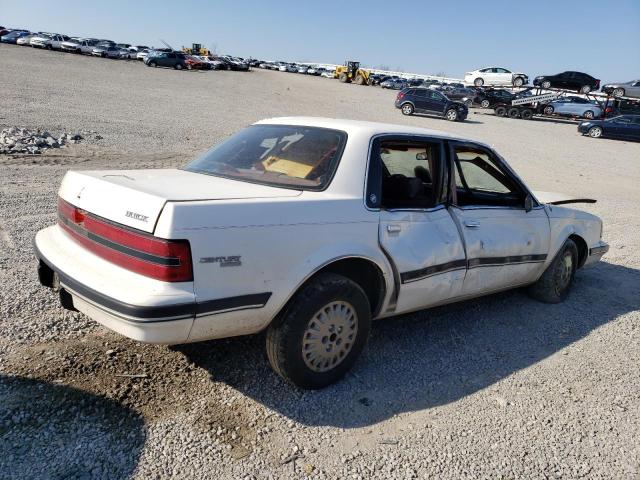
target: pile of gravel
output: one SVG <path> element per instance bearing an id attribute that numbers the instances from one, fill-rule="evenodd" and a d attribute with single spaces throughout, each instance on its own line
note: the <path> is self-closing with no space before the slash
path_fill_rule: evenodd
<path id="1" fill-rule="evenodd" d="M 69 143 L 75 144 L 80 142 L 84 137 L 78 133 L 63 133 L 57 137 L 47 131 L 35 130 L 31 130 L 24 128 L 12 127 L 3 129 L 0 133 L 0 154 L 41 154 L 46 150 L 52 148 L 59 148 L 64 146 Z"/>

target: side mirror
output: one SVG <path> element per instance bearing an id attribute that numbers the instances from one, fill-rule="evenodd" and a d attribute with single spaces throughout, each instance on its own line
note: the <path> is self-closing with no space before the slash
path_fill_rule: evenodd
<path id="1" fill-rule="evenodd" d="M 533 208 L 533 199 L 531 195 L 529 194 L 527 194 L 525 198 L 524 205 L 525 210 L 527 213 L 531 211 Z"/>

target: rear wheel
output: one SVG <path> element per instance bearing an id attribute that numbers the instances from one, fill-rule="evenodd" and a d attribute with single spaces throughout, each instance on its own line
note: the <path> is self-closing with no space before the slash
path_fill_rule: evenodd
<path id="1" fill-rule="evenodd" d="M 412 104 L 410 103 L 406 103 L 401 106 L 401 110 L 404 115 L 412 115 L 414 112 L 414 108 Z"/>
<path id="2" fill-rule="evenodd" d="M 178 63 L 176 64 L 175 64 L 174 68 L 177 70 L 182 70 L 183 67 L 182 64 Z"/>
<path id="3" fill-rule="evenodd" d="M 591 86 L 587 85 L 583 85 L 579 90 L 579 93 L 586 94 L 590 92 L 591 90 Z"/>
<path id="4" fill-rule="evenodd" d="M 153 61 L 152 61 L 147 64 L 151 67 L 157 67 L 157 63 Z"/>
<path id="5" fill-rule="evenodd" d="M 445 113 L 445 118 L 450 121 L 454 121 L 458 120 L 458 114 L 457 110 L 452 108 L 452 109 L 447 110 L 446 115 Z"/>
<path id="6" fill-rule="evenodd" d="M 518 87 L 522 87 L 520 86 L 524 85 L 524 79 L 521 77 L 516 77 L 513 81 L 513 86 Z"/>
<path id="7" fill-rule="evenodd" d="M 588 119 L 593 119 L 594 117 L 595 116 L 593 111 L 589 110 L 588 110 L 584 112 L 583 117 L 583 118 Z"/>
<path id="8" fill-rule="evenodd" d="M 520 114 L 521 118 L 526 120 L 530 120 L 533 116 L 533 114 L 532 110 L 528 109 L 524 109 Z"/>
<path id="9" fill-rule="evenodd" d="M 578 250 L 576 245 L 571 239 L 567 239 L 557 255 L 545 271 L 538 281 L 529 287 L 528 291 L 531 296 L 536 299 L 546 303 L 561 303 L 567 296 L 574 278 L 578 263 Z"/>
<path id="10" fill-rule="evenodd" d="M 267 356 L 274 371 L 286 380 L 301 388 L 312 389 L 322 388 L 336 381 L 346 374 L 362 351 L 370 331 L 371 317 L 369 302 L 362 288 L 354 282 L 340 275 L 326 273 L 320 275 L 301 289 L 287 306 L 279 318 L 268 329 L 266 339 Z"/>
<path id="11" fill-rule="evenodd" d="M 511 118 L 518 118 L 520 117 L 520 113 L 518 108 L 510 108 L 508 111 L 508 116 Z"/>
<path id="12" fill-rule="evenodd" d="M 626 91 L 622 88 L 615 88 L 612 93 L 614 97 L 619 97 L 624 96 L 625 92 Z"/>
<path id="13" fill-rule="evenodd" d="M 341 73 L 339 76 L 339 81 L 342 83 L 348 83 L 351 81 L 346 73 Z"/>
<path id="14" fill-rule="evenodd" d="M 554 107 L 552 106 L 546 106 L 543 111 L 544 114 L 547 115 L 552 115 L 554 112 Z"/>
<path id="15" fill-rule="evenodd" d="M 483 86 L 484 82 L 485 81 L 481 78 L 476 78 L 474 81 L 474 86 L 479 87 Z"/>
<path id="16" fill-rule="evenodd" d="M 593 126 L 587 132 L 590 137 L 595 138 L 599 138 L 601 137 L 603 132 L 601 127 L 597 126 Z"/>
<path id="17" fill-rule="evenodd" d="M 490 101 L 488 99 L 484 99 L 480 102 L 480 106 L 483 108 L 489 108 L 490 104 Z"/>
<path id="18" fill-rule="evenodd" d="M 502 106 L 497 106 L 494 111 L 497 116 L 505 116 L 507 111 L 506 107 Z"/>

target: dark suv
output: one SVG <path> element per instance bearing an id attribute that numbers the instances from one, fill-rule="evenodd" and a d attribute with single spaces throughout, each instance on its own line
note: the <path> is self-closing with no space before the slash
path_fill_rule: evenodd
<path id="1" fill-rule="evenodd" d="M 150 67 L 171 67 L 179 70 L 187 68 L 186 57 L 182 52 L 166 52 L 154 51 L 152 54 L 151 51 L 143 63 Z"/>
<path id="2" fill-rule="evenodd" d="M 422 113 L 439 115 L 451 121 L 463 121 L 468 116 L 468 109 L 463 103 L 451 100 L 442 93 L 437 91 L 425 88 L 406 88 L 398 93 L 395 102 L 395 107 L 400 109 L 404 115 L 411 115 L 414 113 Z"/>

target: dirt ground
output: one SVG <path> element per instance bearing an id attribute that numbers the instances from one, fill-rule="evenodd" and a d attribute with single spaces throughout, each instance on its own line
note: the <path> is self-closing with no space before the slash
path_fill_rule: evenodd
<path id="1" fill-rule="evenodd" d="M 404 117 L 393 105 L 395 92 L 343 84 L 329 79 L 269 71 L 235 72 L 185 72 L 147 68 L 139 62 L 113 61 L 0 44 L 0 128 L 21 126 L 59 132 L 95 131 L 82 142 L 36 156 L 0 157 L 0 478 L 420 478 L 594 478 L 637 479 L 640 474 L 640 299 L 640 143 L 580 137 L 574 123 L 561 120 L 512 121 L 474 108 L 464 124 L 423 116 Z M 534 190 L 556 191 L 599 200 L 596 204 L 578 206 L 604 218 L 604 238 L 612 248 L 600 264 L 580 272 L 568 301 L 558 305 L 539 304 L 519 290 L 376 322 L 365 353 L 344 381 L 321 391 L 303 392 L 283 383 L 267 366 L 262 335 L 171 347 L 138 344 L 108 331 L 82 315 L 63 311 L 54 295 L 38 285 L 31 243 L 36 231 L 55 222 L 56 190 L 68 169 L 176 167 L 238 129 L 260 119 L 287 115 L 307 115 L 373 120 L 438 129 L 492 144 Z"/>

